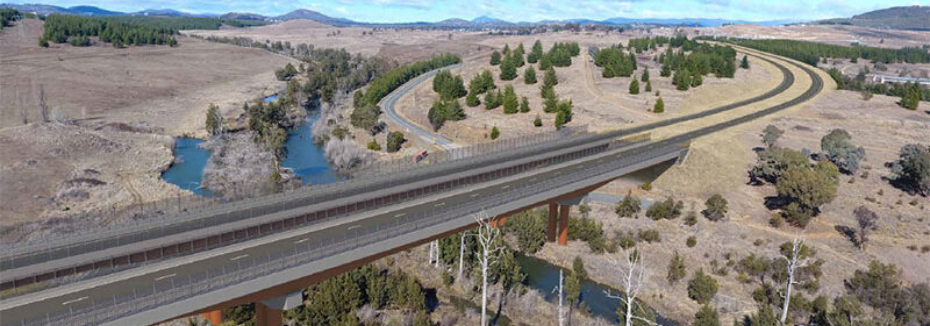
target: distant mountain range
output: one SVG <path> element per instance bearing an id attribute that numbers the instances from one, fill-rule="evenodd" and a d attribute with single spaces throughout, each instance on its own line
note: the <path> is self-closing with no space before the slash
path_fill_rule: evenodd
<path id="1" fill-rule="evenodd" d="M 442 28 L 480 29 L 491 28 L 503 28 L 549 24 L 594 24 L 615 26 L 630 25 L 700 26 L 705 27 L 713 27 L 731 24 L 750 24 L 766 26 L 773 26 L 804 22 L 800 20 L 784 20 L 754 21 L 699 18 L 677 18 L 671 19 L 649 18 L 632 18 L 618 17 L 601 20 L 581 19 L 547 20 L 532 22 L 511 22 L 487 16 L 482 16 L 469 20 L 453 18 L 436 22 L 380 23 L 359 22 L 344 18 L 332 17 L 315 11 L 302 9 L 278 16 L 268 16 L 252 13 L 233 12 L 224 14 L 194 14 L 168 9 L 150 9 L 131 13 L 111 11 L 92 6 L 82 6 L 66 7 L 38 4 L 0 4 L 0 7 L 7 7 L 26 12 L 34 12 L 45 15 L 54 13 L 93 16 L 138 15 L 176 17 L 217 17 L 222 18 L 272 22 L 299 19 L 305 19 L 336 26 L 426 26 Z M 912 6 L 910 7 L 895 7 L 869 12 L 851 17 L 818 21 L 817 23 L 832 23 L 887 28 L 930 30 L 930 6 Z"/>
<path id="2" fill-rule="evenodd" d="M 844 24 L 869 27 L 898 29 L 917 30 L 930 30 L 930 6 L 904 6 L 902 7 L 894 7 L 872 11 L 854 16 L 850 18 L 838 18 L 819 21 L 819 23 L 830 24 Z"/>

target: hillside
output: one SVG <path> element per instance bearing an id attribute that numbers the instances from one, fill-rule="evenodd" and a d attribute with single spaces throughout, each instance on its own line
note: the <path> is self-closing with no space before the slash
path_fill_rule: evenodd
<path id="1" fill-rule="evenodd" d="M 836 19 L 823 21 L 829 23 L 853 24 L 857 26 L 883 28 L 915 30 L 930 30 L 930 6 L 905 6 L 903 7 L 893 7 L 860 14 L 848 19 Z"/>
<path id="2" fill-rule="evenodd" d="M 301 9 L 279 16 L 273 18 L 275 19 L 284 21 L 288 20 L 305 19 L 336 26 L 341 26 L 354 24 L 354 22 L 348 19 L 331 17 L 315 11 L 309 10 Z"/>

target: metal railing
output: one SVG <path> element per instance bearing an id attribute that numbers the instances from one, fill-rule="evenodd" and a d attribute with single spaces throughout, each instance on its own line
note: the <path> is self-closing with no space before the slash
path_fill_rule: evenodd
<path id="1" fill-rule="evenodd" d="M 432 226 L 493 208 L 582 180 L 587 180 L 612 171 L 681 151 L 681 146 L 665 144 L 662 148 L 654 144 L 634 149 L 632 155 L 625 155 L 609 162 L 551 178 L 546 178 L 542 181 L 500 192 L 491 197 L 477 198 L 435 212 L 406 216 L 395 224 L 378 224 L 353 230 L 307 242 L 303 246 L 295 243 L 290 250 L 277 252 L 227 266 L 223 266 L 173 281 L 161 289 L 156 285 L 122 290 L 125 294 L 117 294 L 108 299 L 92 299 L 89 306 L 65 312 L 49 312 L 43 317 L 2 324 L 12 326 L 65 325 L 74 326 L 93 325 L 131 315 L 167 304 L 213 291 L 305 264 Z"/>

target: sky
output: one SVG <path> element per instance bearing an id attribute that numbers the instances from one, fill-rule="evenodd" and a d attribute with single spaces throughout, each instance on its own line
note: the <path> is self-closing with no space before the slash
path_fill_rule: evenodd
<path id="1" fill-rule="evenodd" d="M 516 22 L 555 19 L 585 18 L 598 20 L 616 17 L 637 18 L 716 18 L 757 21 L 770 20 L 808 20 L 851 16 L 860 13 L 893 6 L 930 5 L 930 0 L 687 0 L 340 0 L 108 0 L 12 0 L 12 3 L 40 3 L 63 6 L 91 5 L 110 10 L 130 12 L 146 9 L 172 9 L 193 13 L 251 12 L 269 16 L 279 15 L 298 9 L 309 9 L 331 16 L 366 22 L 411 22 L 418 21 L 433 22 L 449 18 L 471 19 L 482 15 Z"/>

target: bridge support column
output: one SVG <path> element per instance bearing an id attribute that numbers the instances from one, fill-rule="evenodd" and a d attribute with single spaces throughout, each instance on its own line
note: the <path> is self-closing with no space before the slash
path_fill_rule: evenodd
<path id="1" fill-rule="evenodd" d="M 255 326 L 279 326 L 283 325 L 282 316 L 282 310 L 277 309 L 267 306 L 261 302 L 255 302 L 255 319 L 256 321 Z"/>
<path id="2" fill-rule="evenodd" d="M 549 216 L 547 228 L 547 242 L 554 242 L 556 239 L 556 233 L 558 214 L 558 204 L 554 202 L 549 202 Z"/>
<path id="3" fill-rule="evenodd" d="M 568 205 L 559 205 L 559 231 L 558 242 L 559 246 L 563 246 L 567 245 L 567 238 L 568 226 L 569 212 L 572 206 Z"/>
<path id="4" fill-rule="evenodd" d="M 223 317 L 222 310 L 217 309 L 219 310 L 215 310 L 201 314 L 201 317 L 207 320 L 211 325 L 218 326 L 223 322 Z"/>

